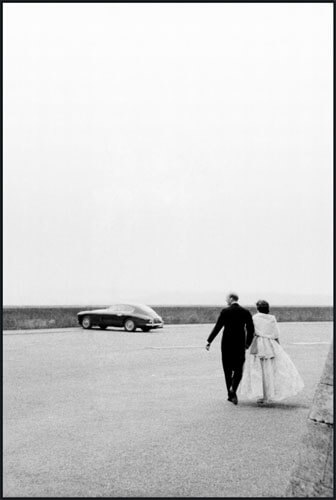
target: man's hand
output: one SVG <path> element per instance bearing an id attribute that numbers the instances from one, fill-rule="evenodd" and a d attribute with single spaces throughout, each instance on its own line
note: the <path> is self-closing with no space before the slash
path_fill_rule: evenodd
<path id="1" fill-rule="evenodd" d="M 212 345 L 208 342 L 206 345 L 206 347 L 205 347 L 208 352 L 210 349 L 210 345 Z"/>

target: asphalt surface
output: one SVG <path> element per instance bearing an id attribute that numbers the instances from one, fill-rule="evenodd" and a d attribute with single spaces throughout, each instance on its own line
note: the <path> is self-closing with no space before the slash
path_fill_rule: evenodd
<path id="1" fill-rule="evenodd" d="M 280 323 L 281 343 L 296 365 L 305 382 L 305 388 L 299 395 L 265 408 L 258 407 L 255 402 L 242 400 L 235 406 L 226 401 L 226 390 L 221 366 L 219 335 L 208 353 L 205 349 L 205 341 L 213 325 L 171 325 L 157 331 L 127 333 L 120 330 L 98 330 L 67 329 L 3 332 L 4 386 L 3 390 L 4 418 L 3 496 L 50 497 L 82 496 L 89 497 L 184 497 L 276 497 L 284 494 L 301 437 L 306 429 L 306 421 L 316 386 L 321 375 L 332 336 L 332 323 Z"/>

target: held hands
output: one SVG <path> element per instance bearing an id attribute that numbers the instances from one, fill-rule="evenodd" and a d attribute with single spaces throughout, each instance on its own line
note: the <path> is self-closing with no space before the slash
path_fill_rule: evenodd
<path id="1" fill-rule="evenodd" d="M 205 347 L 208 352 L 210 349 L 210 345 L 209 341 L 206 345 L 206 347 Z"/>

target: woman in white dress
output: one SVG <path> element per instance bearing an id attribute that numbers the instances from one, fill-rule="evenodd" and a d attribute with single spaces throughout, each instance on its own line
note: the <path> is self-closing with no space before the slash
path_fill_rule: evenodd
<path id="1" fill-rule="evenodd" d="M 296 368 L 290 358 L 281 346 L 279 342 L 279 329 L 275 316 L 269 314 L 269 304 L 263 300 L 259 300 L 256 305 L 258 312 L 253 316 L 253 320 L 255 328 L 255 336 L 249 349 L 246 354 L 246 358 L 243 375 L 237 394 L 243 397 L 250 399 L 259 398 L 257 402 L 263 404 L 274 401 L 279 401 L 283 399 L 296 394 L 303 389 L 304 385 L 303 381 Z"/>

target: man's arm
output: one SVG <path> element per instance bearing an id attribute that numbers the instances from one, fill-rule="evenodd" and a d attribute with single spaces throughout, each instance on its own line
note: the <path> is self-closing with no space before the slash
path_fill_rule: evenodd
<path id="1" fill-rule="evenodd" d="M 224 310 L 222 310 L 213 329 L 210 334 L 207 340 L 207 349 L 209 349 L 211 343 L 223 327 L 224 325 Z"/>
<path id="2" fill-rule="evenodd" d="M 254 330 L 255 331 L 252 317 L 251 313 L 248 311 L 247 310 L 246 325 L 246 330 L 247 334 L 246 339 L 246 349 L 248 349 L 252 342 L 254 334 Z"/>

